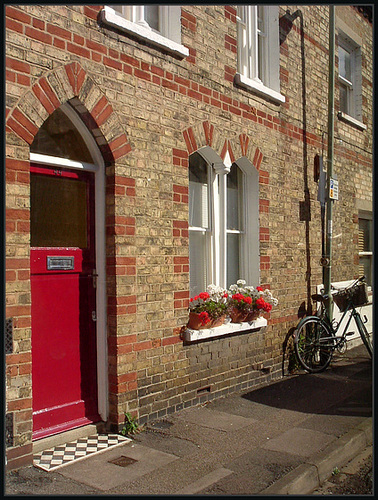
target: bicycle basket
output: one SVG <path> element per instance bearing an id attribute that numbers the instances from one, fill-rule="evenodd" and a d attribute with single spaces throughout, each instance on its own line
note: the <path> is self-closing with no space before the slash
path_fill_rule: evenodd
<path id="1" fill-rule="evenodd" d="M 360 306 L 365 305 L 368 301 L 367 288 L 366 283 L 359 283 L 351 287 L 344 289 L 333 295 L 333 299 L 336 304 L 341 312 L 344 312 L 347 307 L 348 303 L 351 297 L 354 306 Z"/>

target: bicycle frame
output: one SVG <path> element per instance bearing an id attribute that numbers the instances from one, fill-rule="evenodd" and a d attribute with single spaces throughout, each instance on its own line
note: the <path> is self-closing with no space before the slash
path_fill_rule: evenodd
<path id="1" fill-rule="evenodd" d="M 329 365 L 335 350 L 342 352 L 346 345 L 346 339 L 348 335 L 353 335 L 354 331 L 349 332 L 351 321 L 354 319 L 359 334 L 371 358 L 373 351 L 372 334 L 368 333 L 360 314 L 356 309 L 360 304 L 364 304 L 367 298 L 366 293 L 366 289 L 355 289 L 351 292 L 337 297 L 337 302 L 343 310 L 340 320 L 337 322 L 328 316 L 326 305 L 329 298 L 327 295 L 316 294 L 312 296 L 313 300 L 320 302 L 321 306 L 316 315 L 312 315 L 302 318 L 293 333 L 294 346 L 296 354 L 300 363 L 305 370 L 311 373 L 319 373 L 325 370 Z M 344 296 L 347 299 L 346 308 Z M 361 282 L 364 277 L 357 280 Z M 361 295 L 356 297 L 357 292 Z"/>
<path id="2" fill-rule="evenodd" d="M 323 337 L 321 342 L 323 347 L 329 347 L 334 350 L 338 348 L 345 340 L 347 336 L 347 332 L 350 324 L 353 318 L 355 319 L 355 322 L 359 332 L 361 327 L 357 318 L 358 317 L 362 323 L 362 319 L 359 313 L 356 309 L 354 305 L 352 300 L 349 300 L 348 304 L 339 321 L 336 327 L 334 327 L 325 307 L 323 302 L 321 305 L 322 309 L 322 315 L 313 315 L 312 317 L 322 319 L 326 324 L 332 336 L 328 337 Z M 344 327 L 343 331 L 341 335 L 337 335 L 343 321 L 347 314 L 350 313 L 349 317 Z M 305 320 L 312 316 L 305 316 L 299 323 L 297 328 L 299 328 L 304 320 Z M 329 338 L 329 343 L 326 342 Z"/>

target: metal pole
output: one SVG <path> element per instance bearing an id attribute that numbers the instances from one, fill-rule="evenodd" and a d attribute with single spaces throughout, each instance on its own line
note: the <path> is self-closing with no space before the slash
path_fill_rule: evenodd
<path id="1" fill-rule="evenodd" d="M 330 197 L 330 183 L 333 173 L 334 134 L 334 99 L 335 77 L 335 9 L 334 5 L 329 5 L 329 85 L 328 118 L 328 142 L 327 165 L 327 181 L 326 204 L 326 220 L 327 224 L 326 229 L 326 253 L 325 251 L 326 262 L 324 272 L 324 288 L 325 294 L 329 295 L 331 299 L 328 303 L 327 312 L 332 320 L 333 314 L 333 302 L 331 296 L 331 269 L 332 247 L 332 209 L 333 201 Z"/>

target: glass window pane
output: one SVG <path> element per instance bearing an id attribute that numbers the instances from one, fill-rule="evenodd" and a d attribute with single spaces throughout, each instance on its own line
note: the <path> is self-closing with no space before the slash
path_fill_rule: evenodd
<path id="1" fill-rule="evenodd" d="M 339 98 L 340 102 L 339 105 L 340 111 L 345 112 L 343 113 L 348 113 L 348 90 L 345 86 L 340 83 L 339 88 Z"/>
<path id="2" fill-rule="evenodd" d="M 206 232 L 198 231 L 189 231 L 189 254 L 190 276 L 190 295 L 192 296 L 197 295 L 206 289 L 207 285 L 207 267 L 206 263 L 207 259 L 206 242 L 207 237 Z"/>
<path id="3" fill-rule="evenodd" d="M 264 13 L 264 6 L 260 5 L 258 7 L 257 5 L 257 10 L 258 26 L 258 30 L 261 32 L 259 33 L 265 34 L 265 30 Z"/>
<path id="4" fill-rule="evenodd" d="M 112 5 L 108 6 L 110 7 L 117 12 L 121 13 L 122 15 L 123 11 L 122 5 L 117 4 L 116 5 Z"/>
<path id="5" fill-rule="evenodd" d="M 208 183 L 208 166 L 200 155 L 194 155 L 190 157 L 189 166 L 189 226 L 195 227 L 208 228 L 209 226 L 209 203 L 208 194 L 209 190 Z"/>
<path id="6" fill-rule="evenodd" d="M 72 247 L 87 248 L 88 244 L 87 237 L 87 186 L 84 181 L 33 174 L 31 174 L 31 247 Z"/>
<path id="7" fill-rule="evenodd" d="M 349 81 L 351 81 L 351 54 L 343 48 L 339 46 L 339 74 L 345 78 Z"/>
<path id="8" fill-rule="evenodd" d="M 241 235 L 233 233 L 227 235 L 227 287 L 234 283 L 240 278 L 240 239 Z"/>
<path id="9" fill-rule="evenodd" d="M 69 118 L 58 108 L 43 124 L 36 135 L 31 146 L 31 152 L 36 153 L 89 163 L 94 163 L 93 159 L 83 139 Z"/>
<path id="10" fill-rule="evenodd" d="M 159 5 L 156 5 L 153 4 L 149 5 L 145 5 L 144 8 L 145 16 L 145 20 L 151 28 L 157 31 L 159 31 Z"/>
<path id="11" fill-rule="evenodd" d="M 237 165 L 233 164 L 229 173 L 227 176 L 227 229 L 239 230 L 243 230 L 242 210 L 243 194 L 243 173 Z"/>

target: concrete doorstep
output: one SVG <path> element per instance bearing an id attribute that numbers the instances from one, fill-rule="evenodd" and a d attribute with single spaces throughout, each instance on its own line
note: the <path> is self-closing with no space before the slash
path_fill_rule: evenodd
<path id="1" fill-rule="evenodd" d="M 327 480 L 331 477 L 333 471 L 336 467 L 339 469 L 348 463 L 366 448 L 372 444 L 372 417 L 368 419 L 325 448 L 324 450 L 316 455 L 305 463 L 303 463 L 260 493 L 264 495 L 291 495 L 298 494 L 305 495 L 310 494 Z"/>

